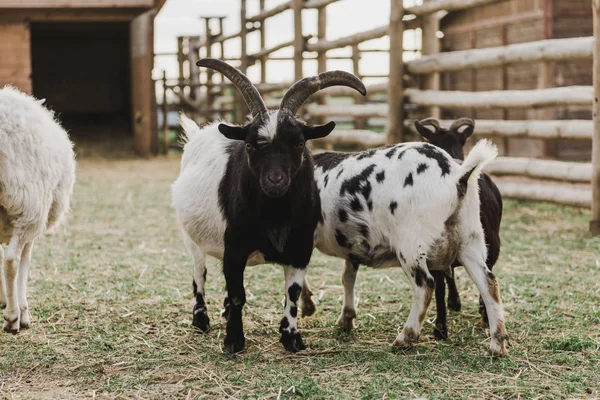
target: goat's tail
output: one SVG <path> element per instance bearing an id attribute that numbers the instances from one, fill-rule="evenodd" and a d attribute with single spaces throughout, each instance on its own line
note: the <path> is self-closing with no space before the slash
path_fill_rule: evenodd
<path id="1" fill-rule="evenodd" d="M 184 133 L 181 144 L 184 145 L 191 140 L 192 140 L 195 135 L 201 131 L 200 127 L 193 120 L 188 117 L 182 112 L 179 120 L 180 124 L 183 129 Z"/>
<path id="2" fill-rule="evenodd" d="M 471 151 L 469 153 L 460 168 L 458 182 L 459 194 L 462 189 L 464 196 L 469 182 L 476 182 L 484 166 L 495 159 L 498 154 L 498 150 L 495 144 L 493 144 L 489 139 L 483 139 L 478 141 Z"/>

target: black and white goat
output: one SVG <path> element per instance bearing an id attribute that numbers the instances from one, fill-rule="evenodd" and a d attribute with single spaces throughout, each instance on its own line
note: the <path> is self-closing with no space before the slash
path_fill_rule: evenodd
<path id="1" fill-rule="evenodd" d="M 413 303 L 407 322 L 393 344 L 404 349 L 411 346 L 418 338 L 435 286 L 430 270 L 445 270 L 456 258 L 460 260 L 479 289 L 487 309 L 491 331 L 490 354 L 505 355 L 507 335 L 504 323 L 504 312 L 496 278 L 486 266 L 487 251 L 479 215 L 480 206 L 477 183 L 482 167 L 497 156 L 497 149 L 490 141 L 479 141 L 460 166 L 444 151 L 428 143 L 405 143 L 357 153 L 344 153 L 328 152 L 315 155 L 315 175 L 320 192 L 323 221 L 317 227 L 315 243 L 320 252 L 346 260 L 342 280 L 345 292 L 343 308 L 337 324 L 352 329 L 355 316 L 354 286 L 359 264 L 374 267 L 401 267 L 407 275 L 413 289 Z"/>
<path id="2" fill-rule="evenodd" d="M 502 197 L 498 188 L 487 174 L 482 173 L 479 178 L 480 218 L 487 246 L 487 253 L 486 264 L 491 272 L 497 260 L 500 252 L 500 227 L 502 216 Z M 456 160 L 464 160 L 463 148 L 468 138 L 472 135 L 475 125 L 474 121 L 468 118 L 459 118 L 447 129 L 442 128 L 437 120 L 433 118 L 428 118 L 421 121 L 415 121 L 415 127 L 421 136 L 430 143 L 446 151 Z M 444 339 L 448 337 L 446 304 L 445 303 L 445 288 L 447 282 L 448 290 L 448 308 L 455 311 L 460 311 L 461 304 L 454 277 L 453 268 L 462 265 L 457 258 L 452 264 L 452 268 L 445 271 L 432 271 L 436 285 L 435 291 L 437 314 L 434 333 L 437 339 Z M 488 324 L 488 318 L 483 300 L 480 295 L 479 302 L 479 310 L 484 324 Z M 427 127 L 433 127 L 433 131 Z"/>
<path id="3" fill-rule="evenodd" d="M 242 310 L 246 300 L 243 278 L 246 265 L 276 263 L 284 266 L 286 304 L 283 318 L 280 325 L 281 341 L 286 349 L 293 352 L 306 349 L 297 326 L 297 304 L 302 291 L 306 268 L 313 250 L 314 232 L 321 215 L 320 200 L 314 176 L 313 159 L 304 142 L 328 135 L 336 127 L 333 122 L 320 126 L 308 126 L 295 118 L 296 112 L 313 93 L 325 88 L 338 85 L 351 87 L 365 95 L 366 89 L 359 79 L 348 73 L 337 71 L 328 72 L 296 82 L 284 96 L 279 111 L 268 112 L 259 92 L 241 72 L 217 59 L 201 59 L 196 65 L 214 69 L 227 77 L 241 93 L 254 118 L 246 126 L 233 126 L 218 122 L 202 129 L 184 116 L 181 122 L 188 139 L 184 149 L 180 175 L 172 187 L 172 203 L 183 230 L 186 247 L 194 259 L 194 288 L 195 300 L 193 325 L 202 331 L 208 331 L 210 326 L 206 307 L 204 286 L 206 279 L 205 258 L 207 254 L 222 260 L 227 292 L 225 301 L 227 322 L 225 346 L 229 352 L 236 353 L 243 349 L 245 342 L 242 324 Z"/>

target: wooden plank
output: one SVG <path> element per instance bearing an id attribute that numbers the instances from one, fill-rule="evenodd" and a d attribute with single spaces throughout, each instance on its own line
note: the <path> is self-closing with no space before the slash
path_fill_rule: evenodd
<path id="1" fill-rule="evenodd" d="M 440 40 L 437 36 L 437 34 L 440 29 L 440 20 L 437 14 L 423 16 L 422 33 L 422 54 L 427 57 L 439 55 L 440 51 Z M 428 90 L 440 90 L 440 76 L 438 72 L 432 72 L 423 78 L 423 89 Z M 440 118 L 440 107 L 428 107 L 426 113 L 429 117 Z M 410 71 L 406 62 L 405 63 L 405 67 L 409 73 Z M 434 0 L 429 0 L 429 2 L 436 1 Z"/>
<path id="2" fill-rule="evenodd" d="M 470 108 L 479 109 L 502 108 L 534 108 L 539 107 L 577 105 L 590 106 L 594 99 L 594 88 L 587 86 L 571 86 L 565 87 L 529 90 L 519 90 L 467 92 L 459 91 L 424 91 L 413 89 L 406 89 L 405 93 L 411 103 L 424 106 L 434 106 L 454 108 Z"/>
<path id="3" fill-rule="evenodd" d="M 0 88 L 8 84 L 28 93 L 32 93 L 31 71 L 32 73 L 31 60 L 31 45 L 30 32 L 26 25 L 22 23 L 0 24 L 0 36 L 2 39 L 0 42 L 0 51 L 3 55 L 0 59 Z"/>
<path id="4" fill-rule="evenodd" d="M 247 18 L 247 22 L 259 22 L 279 14 L 292 8 L 293 4 L 293 0 L 291 0 L 278 5 L 271 9 L 266 10 L 261 12 L 253 17 Z"/>
<path id="5" fill-rule="evenodd" d="M 590 208 L 592 197 L 592 191 L 589 185 L 579 185 L 560 183 L 552 184 L 554 183 L 525 180 L 515 180 L 515 178 L 498 178 L 493 179 L 505 199 L 516 199 L 520 200 L 548 202 L 577 207 Z"/>
<path id="6" fill-rule="evenodd" d="M 338 116 L 349 116 L 359 118 L 379 117 L 384 118 L 388 117 L 389 104 L 357 104 L 340 106 L 309 104 L 306 107 L 306 112 L 312 116 L 325 116 L 329 117 Z"/>
<path id="7" fill-rule="evenodd" d="M 592 218 L 590 222 L 590 231 L 595 234 L 600 234 L 600 104 L 599 100 L 600 96 L 600 0 L 592 0 L 593 16 L 593 27 L 595 42 L 594 50 L 593 73 L 594 96 L 593 109 L 594 131 L 592 146 L 592 178 L 591 182 L 592 188 Z"/>
<path id="8" fill-rule="evenodd" d="M 294 13 L 294 37 L 293 41 L 294 49 L 294 72 L 295 80 L 297 81 L 303 78 L 303 53 L 305 49 L 305 40 L 303 34 L 303 27 L 302 12 L 304 0 L 292 0 L 292 6 Z"/>
<path id="9" fill-rule="evenodd" d="M 144 155 L 157 152 L 157 130 L 156 103 L 154 85 L 152 78 L 154 44 L 154 23 L 155 11 L 150 11 L 132 20 L 131 26 L 131 69 L 132 91 L 132 124 L 136 150 L 139 154 Z"/>
<path id="10" fill-rule="evenodd" d="M 421 5 L 405 8 L 405 14 L 412 14 L 418 16 L 422 16 L 445 10 L 446 11 L 450 11 L 463 10 L 495 3 L 506 0 L 432 0 L 434 1 L 426 2 Z"/>
<path id="11" fill-rule="evenodd" d="M 264 58 L 272 53 L 273 53 L 287 47 L 294 46 L 295 42 L 295 40 L 285 42 L 275 46 L 271 48 L 262 49 L 256 53 L 249 55 L 247 57 L 252 59 L 259 60 Z"/>
<path id="12" fill-rule="evenodd" d="M 20 0 L 1 0 L 0 9 L 26 9 L 30 8 L 35 9 L 48 9 L 71 8 L 96 8 L 100 9 L 105 8 L 153 8 L 155 5 L 154 0 Z"/>
<path id="13" fill-rule="evenodd" d="M 592 167 L 591 163 L 580 163 L 538 159 L 522 157 L 499 157 L 487 166 L 486 165 L 485 171 L 491 174 L 500 176 L 507 175 L 513 175 L 524 176 L 532 178 L 545 179 L 575 183 L 586 183 L 590 182 L 592 173 Z"/>
<path id="14" fill-rule="evenodd" d="M 317 145 L 331 148 L 334 146 L 352 147 L 365 148 L 374 148 L 384 146 L 386 137 L 382 134 L 367 130 L 342 130 L 336 129 L 329 135 L 321 139 L 315 141 Z"/>
<path id="15" fill-rule="evenodd" d="M 340 1 L 341 0 L 309 0 L 305 2 L 303 6 L 306 9 L 321 9 L 325 7 L 330 4 Z"/>
<path id="16" fill-rule="evenodd" d="M 496 47 L 449 52 L 421 57 L 420 59 L 412 60 L 406 63 L 407 72 L 414 74 L 429 74 L 439 72 L 459 71 L 468 68 L 487 68 L 513 64 L 546 61 L 558 61 L 580 59 L 592 59 L 594 37 L 580 37 L 582 38 L 554 39 Z"/>
<path id="17" fill-rule="evenodd" d="M 404 68 L 403 55 L 404 51 L 403 44 L 404 25 L 403 21 L 404 11 L 403 0 L 390 0 L 390 17 L 388 31 L 390 44 L 389 63 L 389 81 L 388 98 L 389 112 L 387 112 L 386 141 L 389 144 L 402 142 L 404 139 L 404 98 L 403 75 Z"/>
<path id="18" fill-rule="evenodd" d="M 366 31 L 361 32 L 334 40 L 320 40 L 315 43 L 309 44 L 307 46 L 307 51 L 324 52 L 332 49 L 341 48 L 366 41 L 383 37 L 387 35 L 388 33 L 389 26 L 382 26 Z"/>

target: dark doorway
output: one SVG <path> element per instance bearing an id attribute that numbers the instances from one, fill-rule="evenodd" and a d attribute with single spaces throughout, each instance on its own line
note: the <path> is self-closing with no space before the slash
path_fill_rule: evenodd
<path id="1" fill-rule="evenodd" d="M 46 104 L 56 112 L 76 143 L 82 140 L 97 142 L 109 140 L 115 137 L 131 137 L 131 102 L 130 31 L 128 22 L 88 23 L 53 22 L 53 23 L 31 23 L 32 59 L 32 82 L 34 96 L 47 99 Z"/>

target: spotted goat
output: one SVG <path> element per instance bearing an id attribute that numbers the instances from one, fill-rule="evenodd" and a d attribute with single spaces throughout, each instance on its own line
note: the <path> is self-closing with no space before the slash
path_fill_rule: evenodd
<path id="1" fill-rule="evenodd" d="M 502 197 L 498 188 L 487 174 L 481 173 L 479 180 L 480 218 L 487 247 L 486 265 L 491 272 L 498 259 L 500 251 L 500 227 L 502 216 Z M 415 127 L 421 136 L 429 143 L 446 151 L 451 157 L 460 162 L 464 161 L 464 153 L 463 148 L 467 140 L 473 133 L 475 126 L 475 122 L 468 118 L 461 118 L 452 123 L 449 129 L 443 129 L 435 118 L 428 118 L 421 121 L 415 121 Z M 448 337 L 447 314 L 445 299 L 446 283 L 448 288 L 448 308 L 455 311 L 460 311 L 461 307 L 460 297 L 456 286 L 453 269 L 462 264 L 456 258 L 446 271 L 431 271 L 435 281 L 435 294 L 437 315 L 435 325 L 434 334 L 437 339 L 444 339 Z M 484 325 L 488 325 L 488 318 L 483 300 L 480 295 L 479 302 L 479 311 Z"/>
<path id="2" fill-rule="evenodd" d="M 15 334 L 31 325 L 27 294 L 27 283 L 34 243 L 43 233 L 59 226 L 69 211 L 75 178 L 75 160 L 72 144 L 66 132 L 55 119 L 54 113 L 43 106 L 43 102 L 10 87 L 4 87 L 0 92 L 0 306 L 5 306 L 3 330 Z M 1 244 L 8 244 L 5 255 Z"/>
<path id="3" fill-rule="evenodd" d="M 336 127 L 333 122 L 317 126 L 309 126 L 296 119 L 295 114 L 306 100 L 316 91 L 332 86 L 348 86 L 365 95 L 366 89 L 359 79 L 352 75 L 341 71 L 331 71 L 297 81 L 283 97 L 279 110 L 269 112 L 257 89 L 241 72 L 217 59 L 201 59 L 196 65 L 214 69 L 228 78 L 241 93 L 252 114 L 252 120 L 243 127 L 217 123 L 201 128 L 183 115 L 181 122 L 188 140 L 184 148 L 180 175 L 172 187 L 172 203 L 183 230 L 185 246 L 194 259 L 194 275 L 193 284 L 195 299 L 192 324 L 202 332 L 209 331 L 210 323 L 205 300 L 206 254 L 222 260 L 226 286 L 225 311 L 224 315 L 227 319 L 225 346 L 229 352 L 236 353 L 244 349 L 245 339 L 242 323 L 242 310 L 245 303 L 244 272 L 246 265 L 274 263 L 284 266 L 286 300 L 284 314 L 280 324 L 281 341 L 286 350 L 293 352 L 305 349 L 297 324 L 298 302 L 303 286 L 306 269 L 313 250 L 314 232 L 321 215 L 320 201 L 314 175 L 313 159 L 304 142 L 328 135 Z"/>
<path id="4" fill-rule="evenodd" d="M 348 329 L 353 328 L 356 316 L 354 290 L 359 265 L 363 264 L 374 268 L 401 267 L 410 281 L 413 293 L 413 302 L 407 322 L 392 345 L 406 349 L 417 342 L 436 283 L 429 270 L 445 270 L 456 258 L 460 260 L 479 289 L 487 309 L 491 331 L 490 354 L 499 356 L 506 354 L 507 335 L 504 324 L 504 312 L 496 278 L 486 266 L 487 251 L 479 215 L 480 204 L 477 183 L 482 167 L 497 156 L 497 149 L 490 141 L 482 140 L 476 144 L 461 166 L 444 151 L 430 144 L 418 142 L 400 144 L 357 153 L 327 152 L 315 155 L 315 176 L 321 197 L 322 215 L 316 233 L 315 245 L 322 253 L 344 259 L 345 265 L 342 280 L 344 288 L 343 308 L 337 324 Z"/>

